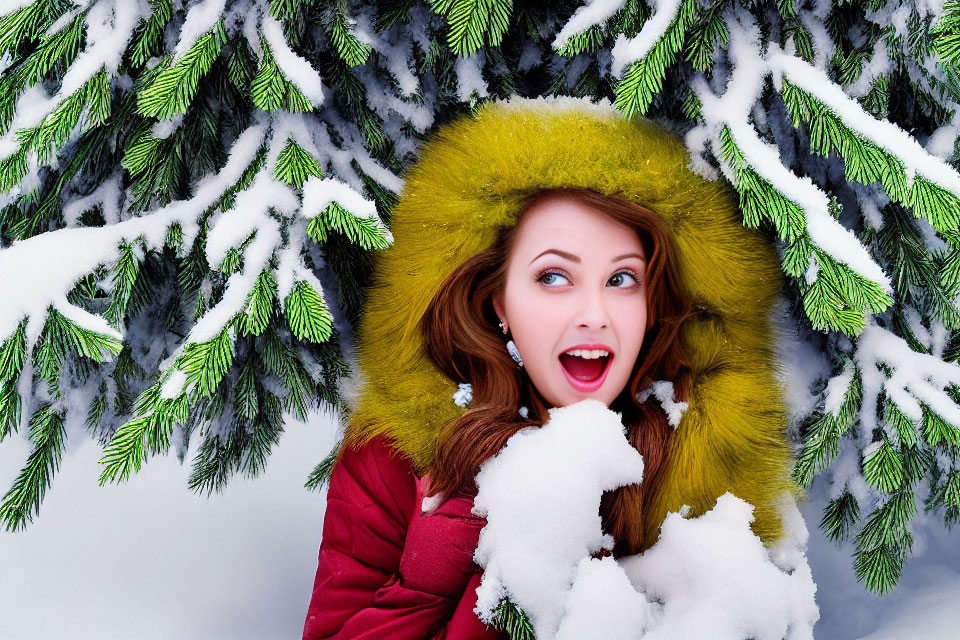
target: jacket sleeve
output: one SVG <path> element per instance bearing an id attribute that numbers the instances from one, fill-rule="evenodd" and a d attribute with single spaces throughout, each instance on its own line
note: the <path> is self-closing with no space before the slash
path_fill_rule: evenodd
<path id="1" fill-rule="evenodd" d="M 464 624 L 464 613 L 454 617 L 463 598 L 472 594 L 470 590 L 455 597 L 430 593 L 408 587 L 400 580 L 399 569 L 408 523 L 416 495 L 416 482 L 408 464 L 379 439 L 375 439 L 357 451 L 348 450 L 343 453 L 331 476 L 315 583 L 303 634 L 303 640 L 346 639 L 371 640 L 378 638 L 421 640 L 437 637 L 452 640 L 500 637 L 445 631 L 454 623 L 465 632 L 474 628 Z"/>

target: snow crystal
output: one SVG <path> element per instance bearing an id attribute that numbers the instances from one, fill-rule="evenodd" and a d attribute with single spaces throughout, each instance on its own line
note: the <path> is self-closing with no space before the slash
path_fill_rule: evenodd
<path id="1" fill-rule="evenodd" d="M 656 397 L 668 418 L 668 423 L 676 429 L 679 425 L 683 414 L 688 407 L 688 402 L 679 402 L 675 400 L 675 389 L 672 381 L 664 380 L 659 381 L 655 381 L 646 389 L 640 392 L 637 396 L 637 400 L 642 403 L 647 401 L 651 395 Z"/>
<path id="2" fill-rule="evenodd" d="M 612 538 L 602 532 L 599 508 L 602 492 L 642 480 L 643 459 L 626 439 L 620 416 L 595 399 L 588 399 L 566 407 L 550 409 L 548 422 L 540 428 L 524 428 L 512 436 L 499 454 L 485 462 L 477 477 L 479 492 L 475 500 L 474 512 L 487 518 L 474 558 L 485 568 L 476 610 L 482 620 L 489 621 L 500 599 L 508 594 L 530 617 L 537 637 L 546 640 L 557 632 L 565 606 L 566 597 L 580 561 L 600 549 L 612 549 Z"/>
<path id="3" fill-rule="evenodd" d="M 458 386 L 458 390 L 453 395 L 454 403 L 458 406 L 467 407 L 472 400 L 472 386 L 468 383 L 461 383 Z"/>

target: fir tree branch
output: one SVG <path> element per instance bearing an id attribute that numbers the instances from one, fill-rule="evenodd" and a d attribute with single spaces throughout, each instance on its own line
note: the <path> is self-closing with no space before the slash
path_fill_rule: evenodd
<path id="1" fill-rule="evenodd" d="M 0 505 L 0 522 L 8 532 L 25 528 L 39 512 L 40 505 L 62 458 L 65 435 L 63 414 L 46 403 L 31 415 L 29 436 L 34 448 L 10 489 L 4 496 Z"/>

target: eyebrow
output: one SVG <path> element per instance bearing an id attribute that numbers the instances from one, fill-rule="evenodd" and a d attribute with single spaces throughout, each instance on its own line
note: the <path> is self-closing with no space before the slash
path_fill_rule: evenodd
<path id="1" fill-rule="evenodd" d="M 547 249 L 535 257 L 531 262 L 531 263 L 546 254 L 555 254 L 566 259 L 578 264 L 582 261 L 580 258 L 574 254 L 557 249 Z M 614 257 L 610 262 L 616 262 L 628 258 L 634 257 L 646 262 L 645 257 L 638 253 L 634 252 Z"/>

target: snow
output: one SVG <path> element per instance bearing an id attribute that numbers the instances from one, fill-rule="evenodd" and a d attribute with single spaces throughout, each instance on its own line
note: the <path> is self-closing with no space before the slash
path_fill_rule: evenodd
<path id="1" fill-rule="evenodd" d="M 591 27 L 605 22 L 624 6 L 626 0 L 588 0 L 586 5 L 579 7 L 560 31 L 552 43 L 553 50 L 560 50 L 572 36 L 586 32 Z"/>
<path id="2" fill-rule="evenodd" d="M 187 487 L 189 464 L 200 441 L 198 437 L 183 464 L 172 454 L 153 457 L 128 483 L 98 487 L 102 449 L 81 430 L 68 440 L 62 464 L 37 518 L 23 533 L 0 532 L 0 564 L 5 579 L 0 580 L 0 637 L 11 640 L 131 640 L 257 640 L 300 637 L 313 584 L 326 495 L 305 490 L 303 484 L 312 469 L 335 444 L 339 415 L 314 413 L 305 425 L 290 420 L 262 475 L 254 480 L 237 475 L 224 492 L 206 497 L 192 493 Z M 29 440 L 19 434 L 5 440 L 0 449 L 0 486 L 9 487 L 30 451 Z"/>
<path id="3" fill-rule="evenodd" d="M 831 378 L 828 383 L 825 392 L 824 411 L 831 414 L 836 417 L 839 417 L 847 391 L 852 383 L 854 372 L 854 368 L 851 362 L 847 361 L 846 365 L 842 373 Z"/>
<path id="4" fill-rule="evenodd" d="M 324 100 L 324 93 L 322 87 L 322 81 L 319 74 L 308 61 L 295 53 L 286 42 L 281 25 L 278 21 L 267 15 L 262 22 L 262 29 L 274 59 L 286 78 L 296 86 L 315 107 L 321 107 Z"/>
<path id="5" fill-rule="evenodd" d="M 960 384 L 960 366 L 945 361 L 934 355 L 913 351 L 904 339 L 879 326 L 871 325 L 866 327 L 858 342 L 856 357 L 862 373 L 865 400 L 884 392 L 895 402 L 900 410 L 917 424 L 922 418 L 921 402 L 956 428 L 960 429 L 960 407 L 942 390 L 950 384 Z M 889 379 L 877 367 L 879 362 L 889 366 L 893 372 Z M 861 411 L 862 421 L 866 421 L 864 415 L 871 409 L 865 401 Z"/>
<path id="6" fill-rule="evenodd" d="M 494 608 L 506 594 L 528 614 L 538 639 L 547 640 L 556 634 L 564 611 L 566 595 L 581 559 L 600 549 L 612 549 L 613 539 L 602 532 L 599 511 L 601 492 L 642 480 L 644 464 L 639 453 L 627 442 L 620 416 L 595 399 L 589 399 L 566 407 L 549 409 L 549 419 L 541 428 L 524 428 L 510 438 L 501 452 L 484 463 L 477 477 L 478 490 L 474 512 L 488 519 L 481 533 L 474 559 L 486 570 L 478 593 L 477 611 L 481 619 L 490 621 Z"/>
<path id="7" fill-rule="evenodd" d="M 81 52 L 70 66 L 64 76 L 55 101 L 59 102 L 73 94 L 104 67 L 109 78 L 117 73 L 124 52 L 135 28 L 139 22 L 150 15 L 149 6 L 140 0 L 101 0 L 89 9 L 86 18 L 86 34 L 87 48 Z"/>
<path id="8" fill-rule="evenodd" d="M 577 565 L 575 576 L 566 601 L 566 610 L 555 640 L 581 640 L 585 638 L 602 638 L 606 640 L 633 640 L 649 623 L 650 618 L 654 616 L 654 607 L 635 589 L 621 566 L 611 556 L 600 559 L 582 558 Z"/>
<path id="9" fill-rule="evenodd" d="M 331 203 L 335 202 L 358 218 L 371 218 L 378 219 L 375 203 L 365 198 L 356 191 L 338 179 L 330 177 L 322 179 L 312 175 L 303 184 L 303 208 L 305 217 L 311 219 L 322 213 Z"/>
<path id="10" fill-rule="evenodd" d="M 812 629 L 819 615 L 813 596 L 816 589 L 804 554 L 808 533 L 793 500 L 783 499 L 785 538 L 769 549 L 750 531 L 754 507 L 729 494 L 719 498 L 715 507 L 697 519 L 674 513 L 665 520 L 659 541 L 644 554 L 619 559 L 590 557 L 595 551 L 612 548 L 612 539 L 601 530 L 598 512 L 602 491 L 642 480 L 643 464 L 639 453 L 626 441 L 620 416 L 596 400 L 589 399 L 566 407 L 552 409 L 544 427 L 523 429 L 509 439 L 503 450 L 480 468 L 474 512 L 487 517 L 474 558 L 485 569 L 475 609 L 482 620 L 489 621 L 497 604 L 507 596 L 528 615 L 537 637 L 546 640 L 590 637 L 664 639 L 691 637 L 770 640 L 812 638 Z"/>
<path id="11" fill-rule="evenodd" d="M 457 390 L 452 396 L 455 404 L 458 406 L 467 407 L 472 400 L 472 385 L 468 383 L 460 383 Z"/>
<path id="12" fill-rule="evenodd" d="M 487 84 L 482 75 L 482 70 L 486 57 L 482 50 L 467 57 L 456 56 L 455 67 L 458 84 L 457 96 L 463 102 L 471 102 L 474 93 L 481 98 L 489 96 Z"/>
<path id="13" fill-rule="evenodd" d="M 905 163 L 908 176 L 913 172 L 955 193 L 960 192 L 960 174 L 939 158 L 929 153 L 911 136 L 896 125 L 885 120 L 878 120 L 863 110 L 856 101 L 850 99 L 839 86 L 830 81 L 824 72 L 795 57 L 776 50 L 776 44 L 771 44 L 768 56 L 770 67 L 775 73 L 784 75 L 796 86 L 812 94 L 841 117 L 845 124 L 858 134 L 899 158 Z"/>
<path id="14" fill-rule="evenodd" d="M 619 77 L 627 66 L 644 57 L 664 34 L 679 11 L 681 4 L 681 0 L 653 0 L 654 10 L 654 15 L 644 23 L 639 33 L 629 40 L 623 33 L 618 35 L 612 50 L 611 73 Z"/>
<path id="15" fill-rule="evenodd" d="M 638 401 L 646 402 L 652 394 L 658 400 L 667 416 L 669 424 L 676 429 L 679 426 L 682 416 L 688 407 L 688 402 L 679 402 L 675 400 L 675 389 L 672 381 L 666 380 L 654 381 L 649 387 L 638 394 Z"/>
<path id="16" fill-rule="evenodd" d="M 636 588 L 658 603 L 654 626 L 642 637 L 651 640 L 708 637 L 717 640 L 740 640 L 747 638 L 770 640 L 812 638 L 812 629 L 820 614 L 814 600 L 816 588 L 804 554 L 806 531 L 800 520 L 800 530 L 788 532 L 788 540 L 797 546 L 792 554 L 783 553 L 777 559 L 785 565 L 779 568 L 772 560 L 772 554 L 750 530 L 753 506 L 728 493 L 718 498 L 716 506 L 699 518 L 689 519 L 675 513 L 669 514 L 664 523 L 659 541 L 644 554 L 620 560 Z"/>
<path id="17" fill-rule="evenodd" d="M 105 181 L 89 195 L 71 198 L 62 208 L 62 214 L 67 227 L 76 226 L 81 215 L 99 205 L 101 208 L 101 212 L 107 225 L 117 224 L 120 218 L 120 205 L 122 192 L 120 187 L 121 177 L 120 172 L 115 172 L 113 176 Z"/>
<path id="18" fill-rule="evenodd" d="M 223 13 L 226 0 L 202 0 L 191 5 L 180 29 L 179 39 L 173 53 L 174 64 L 206 33 L 213 29 L 221 18 Z"/>

